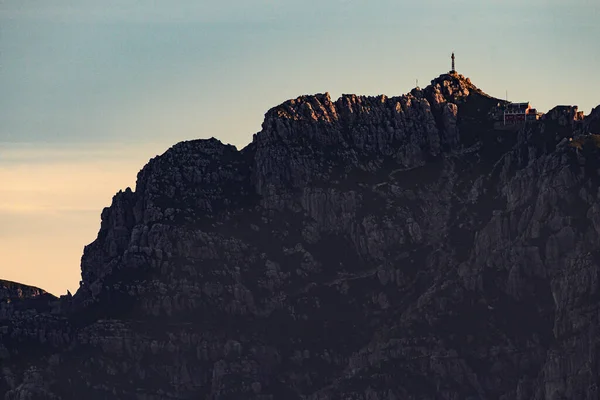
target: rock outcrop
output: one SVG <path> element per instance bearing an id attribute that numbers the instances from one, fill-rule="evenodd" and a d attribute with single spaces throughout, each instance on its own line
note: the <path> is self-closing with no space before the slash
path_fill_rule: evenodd
<path id="1" fill-rule="evenodd" d="M 595 120 L 593 115 L 578 124 L 562 123 L 562 114 L 510 130 L 496 131 L 489 115 L 500 100 L 488 96 L 459 74 L 445 74 L 427 86 L 400 97 L 344 95 L 334 102 L 327 93 L 296 98 L 267 111 L 262 129 L 242 151 L 213 139 L 181 142 L 150 162 L 139 172 L 136 187 L 116 194 L 110 207 L 104 209 L 98 238 L 84 249 L 81 286 L 74 296 L 48 297 L 31 294 L 22 308 L 6 303 L 0 316 L 0 392 L 8 399 L 311 399 L 391 400 L 396 399 L 598 399 L 599 331 L 600 150 L 595 135 L 568 139 Z"/>
<path id="2" fill-rule="evenodd" d="M 39 288 L 25 285 L 4 280 L 0 280 L 0 301 L 4 301 L 16 299 L 18 300 L 35 298 L 40 296 L 47 295 L 47 292 Z"/>
<path id="3" fill-rule="evenodd" d="M 577 106 L 566 106 L 556 106 L 543 116 L 543 118 L 549 120 L 553 121 L 557 121 L 559 125 L 564 126 L 573 124 L 577 121 L 582 121 L 584 117 L 583 112 L 579 111 Z"/>
<path id="4" fill-rule="evenodd" d="M 592 134 L 600 134 L 600 106 L 593 108 L 589 116 L 586 117 L 583 124 L 585 128 L 585 133 Z"/>

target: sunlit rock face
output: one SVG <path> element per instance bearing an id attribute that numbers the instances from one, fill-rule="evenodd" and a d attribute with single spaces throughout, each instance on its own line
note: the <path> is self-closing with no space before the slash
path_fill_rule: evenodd
<path id="1" fill-rule="evenodd" d="M 599 324 L 598 263 L 600 259 L 600 154 L 597 137 L 586 135 L 597 122 L 597 112 L 582 121 L 568 112 L 512 129 L 495 130 L 491 110 L 501 101 L 488 96 L 459 74 L 447 74 L 433 80 L 429 86 L 399 97 L 345 95 L 333 101 L 328 94 L 298 97 L 270 110 L 251 144 L 241 150 L 213 139 L 182 142 L 150 161 L 139 173 L 135 191 L 128 189 L 115 195 L 111 206 L 103 210 L 99 237 L 83 250 L 81 287 L 75 295 L 57 298 L 22 289 L 22 296 L 0 289 L 0 391 L 6 399 L 328 399 L 392 400 L 400 399 L 597 399 Z"/>

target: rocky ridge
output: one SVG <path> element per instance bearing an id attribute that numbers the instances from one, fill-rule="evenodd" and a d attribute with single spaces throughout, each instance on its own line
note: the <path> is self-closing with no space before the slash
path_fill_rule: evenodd
<path id="1" fill-rule="evenodd" d="M 11 299 L 22 299 L 33 298 L 48 294 L 43 290 L 38 288 L 4 280 L 0 280 L 0 299 L 6 300 Z"/>
<path id="2" fill-rule="evenodd" d="M 81 287 L 74 296 L 48 297 L 32 291 L 29 298 L 0 304 L 0 391 L 8 399 L 60 398 L 183 399 L 526 399 L 598 399 L 598 300 L 598 243 L 600 232 L 600 165 L 596 138 L 599 107 L 583 120 L 574 108 L 557 107 L 539 122 L 499 131 L 489 116 L 501 101 L 485 94 L 460 74 L 443 74 L 426 87 L 398 97 L 344 95 L 334 102 L 327 93 L 296 98 L 267 111 L 262 129 L 242 151 L 213 139 L 181 142 L 150 162 L 139 172 L 136 187 L 116 194 L 110 207 L 104 209 L 98 238 L 83 250 Z"/>

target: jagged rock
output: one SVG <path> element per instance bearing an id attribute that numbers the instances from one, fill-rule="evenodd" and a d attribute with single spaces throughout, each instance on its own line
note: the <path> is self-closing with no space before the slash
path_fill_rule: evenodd
<path id="1" fill-rule="evenodd" d="M 580 122 L 576 109 L 554 109 L 541 121 L 510 131 L 497 131 L 490 116 L 501 100 L 488 96 L 461 75 L 454 73 L 435 78 L 429 86 L 399 97 L 344 95 L 334 102 L 327 93 L 290 100 L 266 112 L 262 129 L 242 151 L 213 139 L 181 142 L 150 162 L 139 172 L 135 190 L 120 191 L 104 211 L 97 239 L 83 250 L 81 285 L 77 293 L 56 299 L 40 290 L 4 282 L 0 288 L 0 391 L 6 399 L 44 398 L 179 399 L 519 399 L 598 399 L 599 288 L 598 271 L 600 228 L 600 154 L 598 137 L 580 135 L 596 128 L 597 111 Z"/>
<path id="2" fill-rule="evenodd" d="M 0 280 L 0 301 L 4 300 L 27 299 L 33 298 L 48 294 L 44 290 L 34 287 L 8 281 L 4 280 Z"/>
<path id="3" fill-rule="evenodd" d="M 584 132 L 590 134 L 600 134 L 600 106 L 593 108 L 589 116 L 584 119 L 584 128 L 585 126 Z"/>
<path id="4" fill-rule="evenodd" d="M 575 121 L 581 121 L 583 116 L 581 112 L 578 112 L 578 106 L 556 106 L 544 115 L 544 119 L 555 121 L 557 121 L 559 125 L 564 126 L 571 124 Z"/>

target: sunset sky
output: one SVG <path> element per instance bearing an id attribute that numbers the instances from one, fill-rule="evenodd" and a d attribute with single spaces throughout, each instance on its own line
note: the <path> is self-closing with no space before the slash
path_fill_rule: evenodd
<path id="1" fill-rule="evenodd" d="M 329 91 L 334 98 L 344 93 L 399 95 L 408 92 L 419 78 L 420 87 L 450 68 L 450 52 L 456 51 L 457 70 L 489 94 L 515 101 L 529 101 L 542 112 L 557 104 L 578 105 L 586 114 L 600 103 L 600 2 L 596 0 L 408 0 L 222 0 L 150 1 L 146 0 L 64 1 L 3 0 L 0 9 L 0 278 L 38 286 L 58 295 L 76 291 L 80 278 L 79 264 L 83 246 L 94 240 L 99 228 L 100 213 L 119 189 L 134 185 L 136 172 L 151 158 L 181 140 L 214 137 L 242 148 L 259 129 L 265 111 L 291 97 Z"/>

